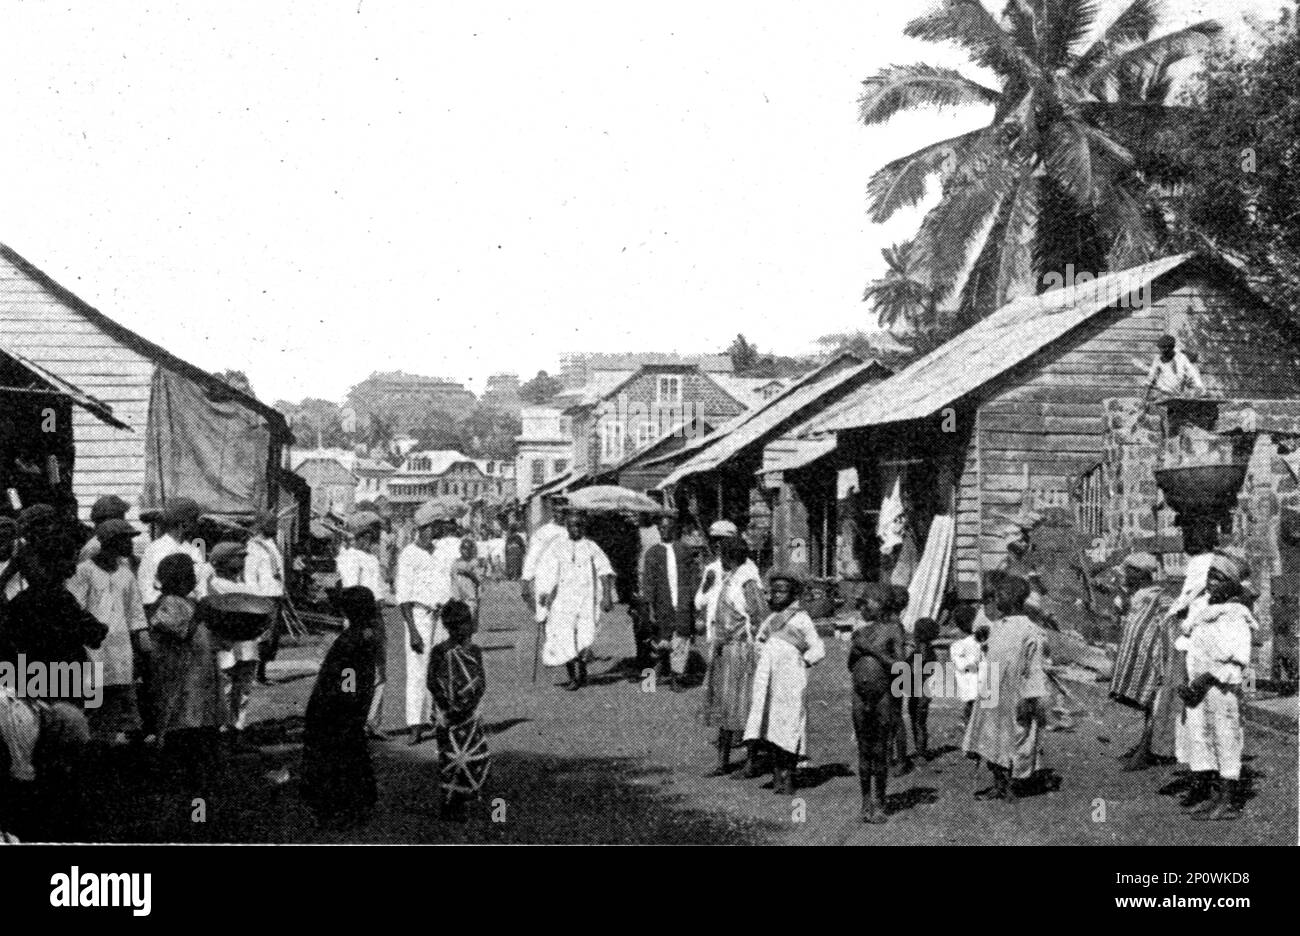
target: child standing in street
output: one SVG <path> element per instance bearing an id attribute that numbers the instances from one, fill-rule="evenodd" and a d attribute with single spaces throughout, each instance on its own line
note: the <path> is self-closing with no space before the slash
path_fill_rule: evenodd
<path id="1" fill-rule="evenodd" d="M 900 700 L 891 693 L 894 668 L 904 658 L 904 634 L 897 617 L 891 614 L 892 600 L 889 586 L 867 585 L 858 603 L 859 621 L 855 623 L 848 660 L 853 686 L 852 705 L 853 721 L 859 752 L 859 774 L 862 796 L 862 822 L 883 823 L 887 820 L 886 795 L 890 743 L 900 721 L 901 711 Z"/>
<path id="2" fill-rule="evenodd" d="M 159 595 L 150 624 L 152 653 L 151 670 L 158 735 L 162 740 L 165 753 L 177 776 L 189 789 L 202 789 L 214 759 L 222 713 L 214 638 L 199 618 L 193 595 L 197 581 L 193 559 L 187 553 L 174 553 L 161 559 L 155 571 Z"/>
<path id="3" fill-rule="evenodd" d="M 913 667 L 910 694 L 908 698 L 908 711 L 917 756 L 926 761 L 930 759 L 928 743 L 928 714 L 931 688 L 926 673 L 933 673 L 937 655 L 933 644 L 939 634 L 939 626 L 934 619 L 926 617 L 917 620 L 914 626 L 912 658 L 907 662 Z"/>
<path id="4" fill-rule="evenodd" d="M 462 601 L 453 599 L 442 608 L 442 621 L 450 637 L 432 648 L 429 659 L 428 684 L 435 710 L 435 733 L 439 756 L 439 772 L 442 795 L 441 815 L 458 822 L 466 820 L 468 801 L 478 795 L 488 775 L 490 763 L 486 737 L 480 718 L 479 707 L 485 691 L 485 675 L 482 650 L 472 642 L 474 623 L 469 607 Z"/>

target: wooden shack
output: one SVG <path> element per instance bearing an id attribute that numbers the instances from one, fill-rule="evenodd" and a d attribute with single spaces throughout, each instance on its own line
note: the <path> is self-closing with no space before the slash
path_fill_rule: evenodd
<path id="1" fill-rule="evenodd" d="M 1012 302 L 886 381 L 855 393 L 801 429 L 809 451 L 786 460 L 787 472 L 855 468 L 859 478 L 861 523 L 868 530 L 897 484 L 922 550 L 933 518 L 948 515 L 956 525 L 950 562 L 960 596 L 979 598 L 982 573 L 1004 563 L 1007 542 L 1017 530 L 1013 518 L 1024 509 L 1067 508 L 1080 532 L 1116 543 L 1111 479 L 1119 466 L 1108 464 L 1107 400 L 1144 400 L 1157 338 L 1168 333 L 1197 358 L 1210 395 L 1226 401 L 1300 399 L 1300 339 L 1293 325 L 1252 292 L 1236 267 L 1214 256 L 1184 253 Z M 877 557 L 866 556 L 865 575 L 886 575 Z M 1151 509 L 1159 506 L 1154 483 L 1149 490 Z"/>
<path id="2" fill-rule="evenodd" d="M 71 293 L 7 246 L 0 245 L 0 344 L 57 379 L 76 386 L 111 409 L 113 423 L 107 423 L 91 408 L 79 406 L 72 411 L 72 433 L 77 460 L 71 487 L 84 517 L 98 496 L 114 494 L 130 502 L 133 518 L 142 509 L 157 507 L 165 497 L 192 495 L 214 514 L 246 514 L 277 501 L 279 486 L 275 481 L 283 449 L 293 438 L 280 413 L 117 323 Z"/>

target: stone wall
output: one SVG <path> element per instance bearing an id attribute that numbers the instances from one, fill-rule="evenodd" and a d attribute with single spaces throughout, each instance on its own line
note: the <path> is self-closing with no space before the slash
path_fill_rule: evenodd
<path id="1" fill-rule="evenodd" d="M 1228 530 L 1221 533 L 1221 545 L 1242 548 L 1251 567 L 1251 581 L 1259 595 L 1254 609 L 1261 624 L 1256 663 L 1259 672 L 1277 678 L 1286 672 L 1294 674 L 1297 621 L 1300 616 L 1300 548 L 1281 539 L 1281 523 L 1284 507 L 1300 511 L 1300 451 L 1300 401 L 1237 400 L 1223 403 L 1215 428 L 1224 446 L 1248 451 L 1247 473 Z M 1140 399 L 1111 399 L 1104 402 L 1106 418 L 1106 462 L 1108 497 L 1106 544 L 1112 551 L 1149 550 L 1161 556 L 1166 580 L 1176 584 L 1185 567 L 1180 531 L 1155 482 L 1154 471 L 1178 456 L 1174 442 L 1165 440 L 1159 409 L 1144 412 Z"/>

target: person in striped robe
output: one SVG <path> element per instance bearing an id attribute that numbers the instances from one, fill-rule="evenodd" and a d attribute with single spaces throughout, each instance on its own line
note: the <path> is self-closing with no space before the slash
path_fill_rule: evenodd
<path id="1" fill-rule="evenodd" d="M 1124 592 L 1120 599 L 1123 627 L 1109 690 L 1110 699 L 1137 709 L 1144 714 L 1144 728 L 1135 746 L 1124 755 L 1125 770 L 1140 770 L 1158 762 L 1152 752 L 1153 708 L 1157 694 L 1164 681 L 1168 652 L 1168 633 L 1161 607 L 1161 588 L 1153 581 L 1160 564 L 1150 553 L 1136 552 L 1123 561 Z"/>

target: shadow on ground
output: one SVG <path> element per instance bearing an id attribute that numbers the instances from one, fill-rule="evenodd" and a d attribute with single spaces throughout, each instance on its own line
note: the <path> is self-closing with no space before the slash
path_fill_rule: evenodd
<path id="1" fill-rule="evenodd" d="M 519 843 L 660 843 L 759 844 L 773 839 L 776 825 L 762 820 L 708 812 L 688 806 L 683 797 L 666 791 L 671 772 L 634 758 L 565 757 L 510 751 L 495 753 L 484 799 L 472 806 L 467 823 L 438 820 L 435 766 L 426 747 L 409 749 L 401 739 L 373 744 L 371 750 L 379 786 L 379 807 L 368 824 L 342 832 L 318 830 L 298 796 L 297 772 L 300 753 L 301 718 L 289 718 L 251 726 L 248 734 L 260 747 L 224 752 L 206 795 L 158 783 L 155 765 L 134 761 L 90 793 L 91 801 L 115 802 L 112 813 L 101 810 L 92 839 L 106 842 L 321 843 L 444 842 Z"/>

